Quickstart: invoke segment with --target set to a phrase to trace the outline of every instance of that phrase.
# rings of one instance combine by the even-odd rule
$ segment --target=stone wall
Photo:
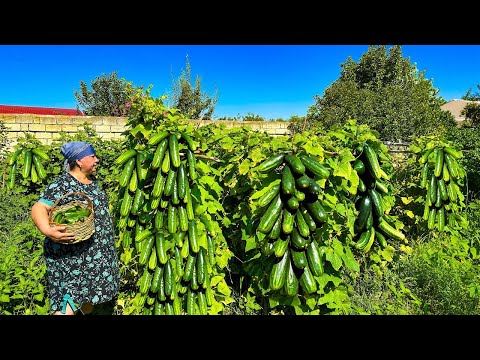
[[[91,116],[68,116],[46,115],[14,114],[0,114],[0,120],[6,128],[7,132],[7,148],[11,148],[15,146],[19,137],[23,137],[25,132],[29,133],[33,135],[44,144],[50,145],[54,139],[58,137],[59,133],[63,131],[69,134],[75,134],[82,125],[86,122],[90,124],[101,138],[106,139],[121,138],[124,131],[127,118],[123,117]],[[206,120],[190,120],[200,126],[202,126],[213,123],[224,124],[228,128],[243,126],[248,126],[254,130],[263,131],[273,135],[285,135],[289,133],[287,129],[289,122],[250,122],[228,121]]]
[[[50,145],[54,139],[58,137],[59,133],[63,131],[69,134],[75,134],[82,125],[87,122],[92,126],[100,137],[104,139],[117,139],[121,138],[124,131],[127,118],[123,117],[91,116],[71,116],[16,114],[0,114],[0,120],[6,128],[7,132],[7,148],[12,148],[16,145],[18,137],[23,137],[25,132],[33,134],[39,140],[44,144]],[[289,135],[288,122],[261,121],[257,122],[224,121],[214,120],[191,120],[191,122],[203,126],[213,123],[220,124],[224,124],[227,128],[240,127],[245,126],[258,131],[265,132],[273,136],[284,135]],[[385,142],[390,151],[400,153],[409,152],[408,147],[409,143],[393,143]]]

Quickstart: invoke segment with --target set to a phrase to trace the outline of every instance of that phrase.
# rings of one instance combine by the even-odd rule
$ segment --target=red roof
[[[55,108],[44,107],[24,106],[0,105],[0,114],[27,114],[50,115],[66,115],[79,116],[83,116],[83,113],[81,111],[77,111],[77,109]]]

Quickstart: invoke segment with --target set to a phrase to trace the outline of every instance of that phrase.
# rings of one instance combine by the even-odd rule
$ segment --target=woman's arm
[[[42,202],[36,202],[32,207],[31,212],[31,216],[34,223],[41,233],[55,242],[66,243],[72,242],[75,238],[75,234],[66,232],[66,225],[56,226],[50,226],[49,221],[49,217],[48,213],[52,207]]]

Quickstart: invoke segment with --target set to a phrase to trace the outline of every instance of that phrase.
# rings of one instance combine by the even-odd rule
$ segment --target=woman
[[[61,152],[65,159],[64,164],[65,171],[46,187],[32,208],[31,215],[36,226],[46,237],[44,243],[44,251],[46,262],[51,308],[55,315],[74,315],[78,308],[83,313],[90,313],[93,309],[93,305],[103,303],[114,299],[118,292],[119,280],[118,259],[114,241],[114,231],[108,204],[108,197],[101,189],[95,178],[96,166],[99,160],[92,145],[87,142],[67,142],[61,146]],[[50,226],[49,221],[49,212],[56,201],[66,193],[79,192],[88,196],[93,202],[95,231],[89,239],[74,244],[75,235],[66,231],[66,225]],[[85,201],[85,198],[78,195],[65,196],[61,201],[65,203],[75,200]]]

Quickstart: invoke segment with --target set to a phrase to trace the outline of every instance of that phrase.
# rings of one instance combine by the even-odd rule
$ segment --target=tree
[[[467,121],[469,121],[472,126],[476,126],[476,125],[480,124],[480,103],[473,103],[473,102],[465,105],[461,112],[461,115],[464,116]]]
[[[415,64],[411,64],[409,58],[403,58],[401,46],[393,46],[388,49],[385,45],[377,46],[370,45],[358,62],[353,61],[351,57],[347,58],[346,62],[342,63],[340,77],[327,88],[322,96],[314,95],[315,103],[308,109],[307,118],[309,122],[319,122],[322,127],[326,129],[335,124],[343,125],[348,119],[356,119],[359,124],[367,124],[373,129],[378,131],[382,140],[399,141],[409,140],[414,136],[427,134],[442,133],[455,124],[453,116],[439,108],[444,101],[438,94],[438,90],[434,88],[431,80],[425,78],[425,71],[419,72]]]
[[[82,110],[85,115],[94,116],[128,116],[129,110],[133,95],[136,93],[137,89],[142,89],[142,87],[134,87],[131,82],[127,82],[124,78],[118,79],[116,71],[107,76],[103,74],[99,77],[97,76],[90,84],[92,90],[88,89],[87,84],[83,81],[80,82],[80,92],[74,91],[75,97],[78,102],[77,109]]]
[[[473,94],[471,93],[471,89],[469,89],[466,94],[462,98],[462,99],[473,102],[466,104],[461,113],[471,125],[475,126],[480,124],[480,92],[477,92]],[[480,85],[477,85],[477,88],[480,90]]]
[[[250,113],[248,113],[242,117],[241,121],[249,122],[252,121],[265,121],[265,119],[260,115],[249,112]]]
[[[201,88],[201,80],[197,74],[193,87],[191,83],[191,68],[188,56],[187,54],[186,61],[186,69],[181,74],[177,81],[172,80],[173,95],[172,96],[171,107],[179,109],[180,112],[191,119],[198,119],[211,120],[215,109],[216,104],[218,99],[216,94],[212,97],[208,96]]]
[[[462,98],[463,100],[474,101],[480,101],[480,92],[475,92],[477,93],[472,94],[472,89],[470,88]],[[477,87],[480,91],[480,85],[477,84]]]

